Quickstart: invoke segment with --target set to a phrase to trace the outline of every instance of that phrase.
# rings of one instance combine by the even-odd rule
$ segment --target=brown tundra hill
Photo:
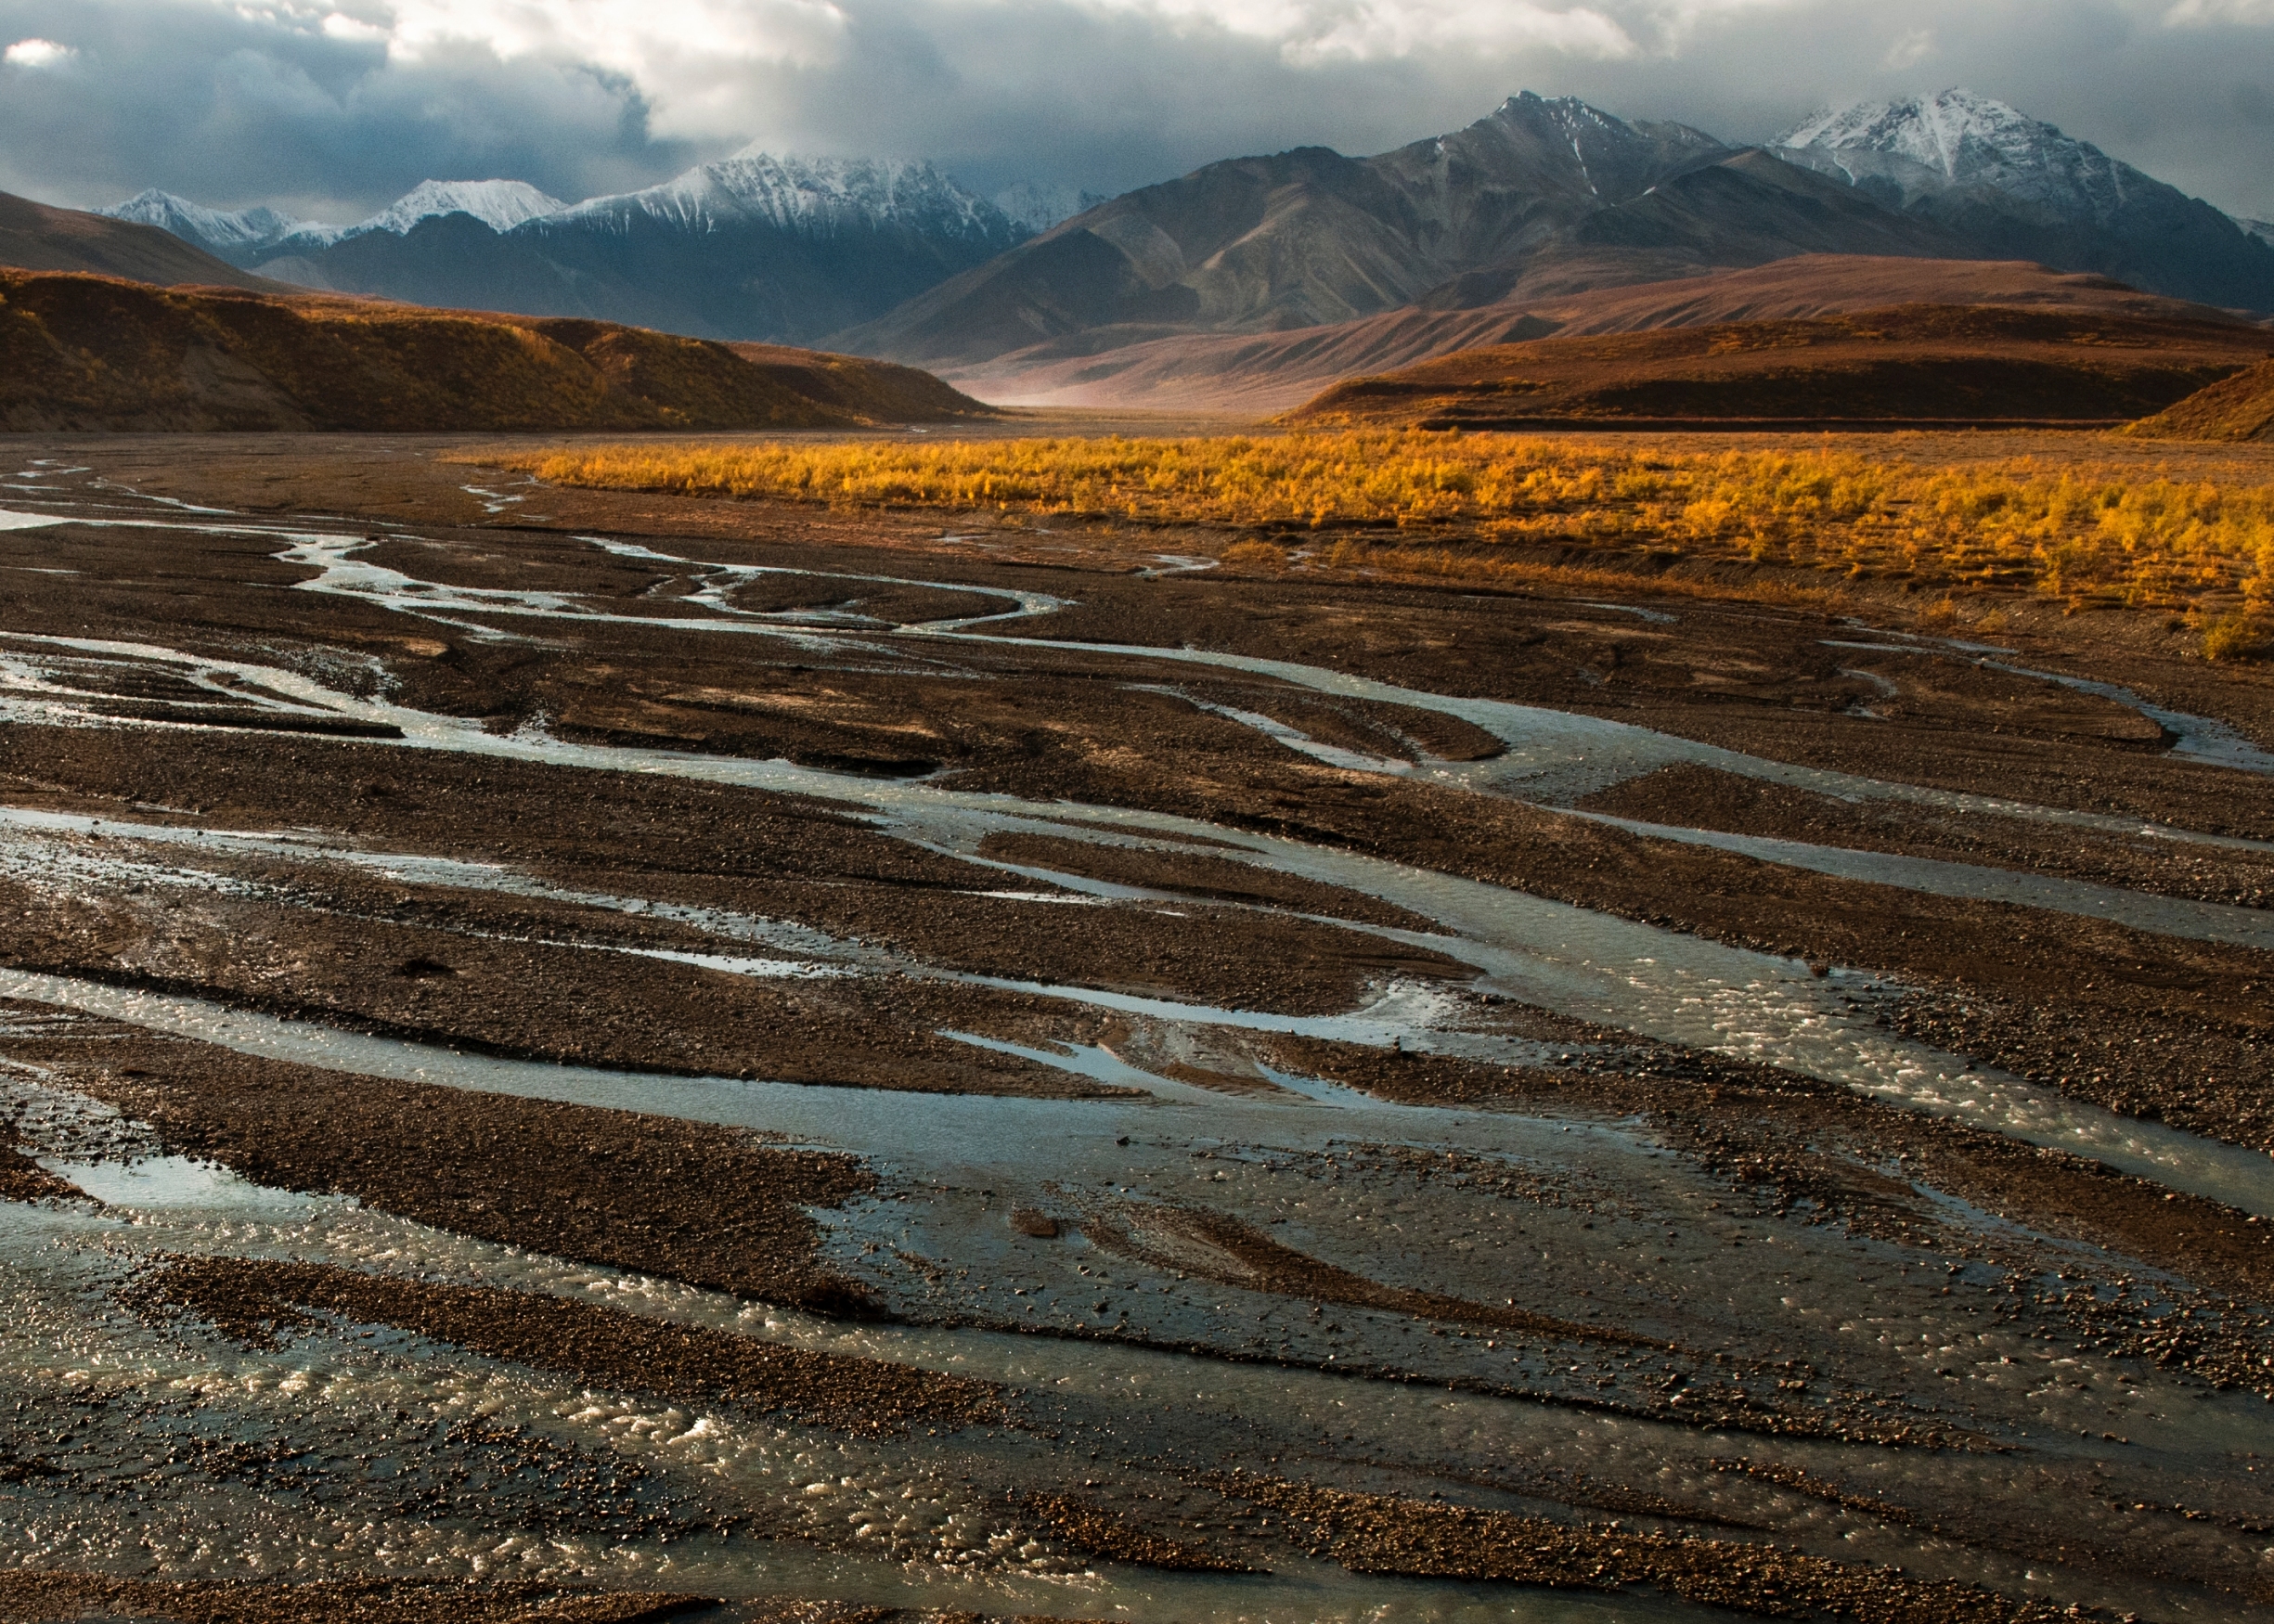
[[[2140,437],[2229,442],[2274,441],[2274,361],[2268,361],[2203,388],[2158,414],[2131,426],[2128,432]]]
[[[1909,304],[1839,316],[1713,324],[1637,333],[1544,340],[1460,352],[1385,374],[1337,382],[1288,417],[1300,423],[1459,428],[1760,426],[1764,428],[2123,422],[2154,413],[2274,355],[2274,332],[2241,320],[1971,305]]]
[[[370,300],[206,288],[172,289],[105,277],[0,270],[0,426],[11,431],[840,429],[984,413],[988,409],[923,373],[889,364],[770,347],[736,348],[599,321],[431,310]]]

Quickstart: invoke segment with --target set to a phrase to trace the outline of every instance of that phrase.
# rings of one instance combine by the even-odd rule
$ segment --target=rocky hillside
[[[1339,323],[1405,306],[1466,310],[1504,300],[1764,262],[1802,252],[1962,255],[1958,240],[1937,226],[1901,215],[1851,187],[1754,151],[1737,151],[1686,125],[1624,122],[1571,98],[1551,101],[1525,94],[1465,130],[1363,160],[1316,148],[1213,164],[1181,179],[1124,195],[920,296],[885,317],[839,336],[840,346],[923,364],[973,364],[1048,341],[1067,341],[1094,352],[1182,332],[1261,332]]]
[[[1117,365],[1084,361],[1165,341],[1207,336],[1317,333],[1399,312],[1415,331],[1429,325],[1412,313],[1480,313],[1478,320],[1440,325],[1513,336],[1523,316],[1579,293],[1753,267],[1803,256],[2030,262],[2057,271],[2104,275],[2153,293],[2228,308],[2274,312],[2274,248],[2215,209],[2003,104],[1954,90],[1942,96],[1826,112],[1788,133],[1775,149],[1736,148],[1689,126],[1625,121],[1574,99],[1518,96],[1467,129],[1363,160],[1315,148],[1220,163],[1112,200],[832,342],[975,379],[1055,369],[1063,391]],[[1887,302],[1941,298],[1924,287]]]

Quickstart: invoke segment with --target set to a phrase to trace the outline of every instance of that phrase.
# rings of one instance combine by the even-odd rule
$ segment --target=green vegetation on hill
[[[594,321],[443,311],[326,296],[281,297],[216,289],[172,290],[95,276],[0,271],[0,426],[11,430],[348,430],[392,431],[838,429],[982,413],[985,408],[939,384],[928,392],[909,380],[906,368],[794,351],[754,362],[726,345]]]

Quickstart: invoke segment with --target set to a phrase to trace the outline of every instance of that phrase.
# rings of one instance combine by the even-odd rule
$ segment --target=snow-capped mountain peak
[[[96,212],[110,218],[157,226],[225,256],[260,250],[302,228],[303,223],[265,206],[230,212],[214,210],[152,187],[125,201]]]
[[[441,181],[426,179],[381,211],[351,226],[303,226],[272,245],[280,256],[302,256],[317,253],[346,241],[380,233],[405,237],[425,220],[459,213],[469,214],[501,234],[529,221],[561,213],[567,205],[524,182],[514,180]]]
[[[1817,113],[1777,139],[1786,156],[1819,168],[1834,168],[1860,184],[1870,178],[1900,189],[1906,203],[1925,192],[1982,186],[2071,214],[2105,222],[2122,206],[2129,186],[2145,178],[2093,146],[1995,99],[1955,87],[1932,96],[1865,103]]]
[[[931,233],[973,239],[1000,236],[1006,247],[1015,233],[996,206],[966,191],[926,161],[775,155],[756,146],[641,191],[591,200],[562,213],[562,223],[603,218],[621,223],[640,214],[683,227],[706,230],[730,223],[765,224],[782,229],[827,233],[846,226],[911,226]]]
[[[567,205],[523,181],[501,179],[468,181],[444,181],[427,179],[384,210],[350,229],[354,235],[375,230],[405,235],[423,220],[454,213],[469,213],[501,234],[531,219],[562,212]]]
[[[1864,148],[1900,156],[1942,172],[1947,180],[1958,184],[1987,163],[2029,160],[2050,140],[2066,141],[2057,129],[2026,117],[2009,105],[1957,87],[1932,96],[1881,102],[1866,102],[1819,112],[1779,138],[1777,145],[1834,149]]]

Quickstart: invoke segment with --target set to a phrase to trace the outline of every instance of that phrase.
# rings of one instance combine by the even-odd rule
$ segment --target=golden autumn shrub
[[[1064,439],[612,445],[493,458],[560,483],[864,506],[973,509],[1314,533],[1313,558],[1328,563],[1345,550],[1331,532],[1457,548],[1479,566],[1498,548],[1541,546],[1751,561],[1849,577],[1893,578],[1957,595],[1998,586],[2029,590],[2072,606],[2184,607],[2241,597],[2252,615],[2274,614],[2274,488],[2256,483],[2216,483],[2112,466],[2049,466],[2029,458],[1946,467],[1839,448],[1673,451],[1636,443],[1382,430],[1181,439]]]

